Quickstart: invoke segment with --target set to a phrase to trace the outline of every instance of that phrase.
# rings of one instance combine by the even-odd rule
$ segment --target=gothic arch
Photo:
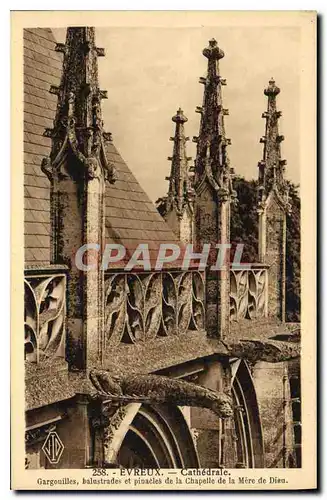
[[[237,468],[264,468],[264,454],[262,430],[258,404],[253,380],[247,363],[243,360],[239,360],[232,363],[232,394],[236,408],[234,416],[236,437],[236,442]]]
[[[110,457],[106,454],[110,461],[120,466],[132,468],[138,467],[145,468],[176,468],[199,467],[199,461],[191,433],[182,411],[176,406],[162,404],[158,405],[130,405],[131,407],[112,437]]]

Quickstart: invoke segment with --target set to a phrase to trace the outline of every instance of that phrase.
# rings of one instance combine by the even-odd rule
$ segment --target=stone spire
[[[171,169],[170,176],[165,179],[169,181],[169,186],[167,198],[165,219],[180,240],[186,242],[190,242],[192,237],[193,194],[192,180],[189,174],[188,162],[192,159],[187,156],[186,147],[186,143],[190,138],[185,136],[184,125],[188,120],[180,107],[172,119],[175,124],[175,136],[169,139],[174,142],[173,151],[173,156],[168,158],[171,163]]]
[[[98,266],[98,258],[103,254],[104,244],[104,221],[105,215],[104,202],[105,182],[113,183],[115,179],[113,166],[106,159],[105,141],[110,140],[110,134],[104,133],[101,109],[101,99],[106,98],[106,92],[99,89],[97,57],[104,55],[104,50],[95,46],[95,29],[91,27],[74,27],[67,29],[66,44],[57,44],[56,50],[64,54],[61,82],[59,87],[51,86],[49,91],[58,96],[57,110],[53,128],[47,129],[44,134],[52,139],[52,146],[50,156],[42,161],[42,169],[51,181],[50,199],[51,207],[51,261],[56,264],[64,264],[69,268],[68,293],[70,299],[67,310],[67,360],[72,369],[82,369],[101,364],[104,339],[104,312],[104,273]],[[81,255],[81,249],[85,249]]]
[[[198,190],[200,186],[206,179],[216,192],[220,199],[234,196],[231,180],[232,175],[227,150],[227,146],[231,144],[231,140],[225,135],[224,116],[229,115],[229,110],[223,108],[222,99],[222,86],[226,85],[226,80],[221,78],[219,70],[219,60],[224,57],[224,52],[219,48],[216,39],[209,40],[209,46],[203,50],[203,54],[208,60],[207,76],[199,80],[204,86],[204,95],[202,107],[197,107],[195,111],[201,114],[201,118],[199,136],[192,139],[197,143],[197,152],[195,166],[195,189]]]
[[[60,164],[66,155],[70,154],[77,160],[74,171],[69,172],[77,179],[83,177],[90,179],[101,176],[110,182],[114,182],[114,170],[112,166],[107,160],[103,141],[110,139],[110,134],[104,133],[101,112],[101,99],[107,98],[107,92],[99,89],[97,56],[104,56],[104,49],[97,48],[95,44],[95,29],[91,27],[76,27],[67,29],[66,44],[58,43],[55,50],[64,54],[62,78],[59,88],[53,85],[50,88],[50,93],[57,95],[58,99],[57,111],[53,129],[46,129],[45,135],[52,138],[52,146],[50,158],[43,161],[42,169],[50,179],[60,170]]]
[[[268,97],[267,111],[261,115],[266,121],[265,134],[260,140],[263,145],[263,158],[258,164],[259,169],[258,184],[259,244],[259,261],[269,266],[269,298],[268,315],[284,321],[285,317],[285,274],[286,252],[286,215],[289,210],[287,183],[284,178],[286,160],[281,159],[281,143],[285,137],[279,134],[278,121],[282,113],[277,110],[276,99],[280,91],[272,77],[263,93]]]
[[[224,116],[228,115],[228,110],[223,108],[222,99],[222,87],[227,82],[220,76],[219,67],[219,60],[224,57],[224,52],[219,48],[216,39],[209,40],[209,46],[203,50],[203,55],[208,59],[207,74],[206,78],[200,78],[200,83],[204,84],[204,91],[203,106],[195,108],[197,112],[201,114],[199,136],[193,139],[197,144],[197,152],[194,170],[195,171],[194,182],[195,197],[194,208],[194,243],[199,250],[204,244],[209,243],[213,249],[218,244],[230,244],[230,204],[235,195],[232,185],[232,171],[228,157],[227,148],[231,143],[230,139],[226,138],[224,122]],[[229,328],[229,264],[228,255],[226,255],[223,263],[219,266],[219,270],[207,271],[206,276],[206,328],[210,336],[222,338],[228,336]],[[209,253],[208,268],[216,263],[217,257],[217,251]]]
[[[259,191],[260,201],[264,201],[267,197],[272,189],[277,190],[280,197],[280,201],[284,204],[287,204],[287,190],[284,175],[286,160],[281,159],[281,143],[284,139],[284,135],[279,135],[278,126],[278,121],[281,116],[281,111],[277,111],[276,98],[281,90],[276,86],[273,78],[270,79],[268,87],[264,89],[264,93],[268,98],[267,111],[261,115],[266,120],[265,135],[260,139],[260,143],[263,143],[263,159],[258,163],[259,171]]]

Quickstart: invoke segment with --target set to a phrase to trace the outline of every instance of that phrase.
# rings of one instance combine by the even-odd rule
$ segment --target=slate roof
[[[52,128],[56,109],[57,97],[49,93],[50,84],[59,86],[62,67],[62,54],[55,52],[55,39],[50,29],[24,29],[24,154],[25,176],[25,265],[48,264],[50,260],[50,182],[41,170],[41,160],[50,154],[51,140],[43,136],[44,128]],[[139,242],[148,242],[150,249],[156,249],[160,242],[177,241],[175,236],[161,216],[128,167],[112,142],[107,145],[108,160],[114,164],[119,178],[114,185],[107,185],[105,197],[106,213],[106,242],[124,244],[130,255]]]
[[[50,188],[49,181],[41,170],[41,162],[44,157],[49,155],[51,143],[49,138],[43,136],[44,128],[52,128],[57,97],[49,93],[50,85],[59,85],[62,65],[62,55],[54,51],[55,39],[50,29],[24,29],[23,37],[24,49],[24,198],[25,208],[24,212],[25,220],[25,264],[33,264],[50,263]]]
[[[113,185],[107,184],[105,196],[106,213],[105,230],[105,238],[107,243],[123,243],[127,251],[126,255],[127,261],[136,247],[140,243],[148,243],[150,256],[154,258],[160,243],[177,242],[177,239],[167,224],[157,211],[154,205],[140,185],[119,153],[113,144],[109,144],[106,149],[108,160],[112,162],[117,170],[118,179]]]

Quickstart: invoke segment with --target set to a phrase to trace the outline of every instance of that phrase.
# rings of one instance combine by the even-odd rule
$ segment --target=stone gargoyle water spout
[[[140,401],[156,404],[163,403],[184,406],[192,406],[206,408],[212,410],[219,418],[228,418],[233,416],[233,408],[231,396],[222,392],[218,392],[196,384],[182,380],[154,374],[115,374],[106,370],[94,369],[90,371],[90,379],[99,397],[108,398],[113,397],[117,399],[121,398],[122,402],[126,401],[127,397],[134,398]]]

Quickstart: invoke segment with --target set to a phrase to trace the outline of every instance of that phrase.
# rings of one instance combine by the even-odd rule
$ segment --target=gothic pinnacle
[[[104,55],[104,50],[95,46],[95,27],[69,27],[67,31],[65,44],[58,44],[56,50],[64,54],[62,75],[59,87],[51,86],[49,91],[58,96],[57,110],[53,130],[47,129],[44,134],[52,138],[52,147],[50,157],[43,162],[43,169],[50,178],[55,168],[60,162],[61,157],[65,154],[65,149],[69,148],[77,160],[72,171],[78,177],[85,175],[88,180],[102,175],[106,181],[114,182],[114,175],[113,166],[109,164],[106,158],[104,143],[108,134],[104,133],[101,109],[101,100],[107,98],[107,92],[99,89],[98,74],[98,65],[97,58]]]
[[[281,116],[281,112],[277,110],[276,97],[280,92],[280,88],[276,86],[275,80],[271,78],[268,85],[264,90],[264,95],[268,97],[267,110],[261,115],[266,121],[265,134],[260,140],[263,145],[263,159],[258,163],[259,171],[259,187],[260,199],[265,192],[266,198],[272,188],[278,189],[281,195],[287,187],[284,179],[284,168],[286,160],[281,159],[281,149],[280,144],[284,139],[284,135],[279,135],[278,124],[278,120]]]
[[[269,82],[269,83],[268,87],[264,90],[264,94],[267,96],[276,96],[280,93],[280,89],[275,85],[275,81],[272,77]]]
[[[177,111],[176,115],[175,115],[172,117],[172,121],[176,123],[184,123],[188,121],[188,119],[183,113],[183,111],[180,107]]]
[[[224,116],[228,115],[229,111],[223,107],[222,98],[222,85],[226,84],[226,80],[221,78],[219,70],[219,60],[224,57],[224,52],[219,47],[215,39],[211,39],[207,47],[203,50],[203,54],[208,60],[206,78],[201,78],[200,83],[204,84],[204,94],[202,106],[198,106],[196,110],[200,115],[200,125],[199,136],[192,138],[197,145],[197,152],[195,166],[195,189],[200,185],[205,177],[210,182],[216,191],[224,192],[224,199],[229,196],[234,195],[231,182],[230,167],[227,148],[231,143],[230,139],[226,138],[224,122]]]
[[[192,190],[191,187],[191,181],[189,174],[188,162],[191,158],[187,157],[186,147],[186,143],[189,138],[185,136],[184,125],[188,120],[180,107],[172,118],[172,121],[176,124],[174,137],[169,138],[174,141],[173,151],[173,155],[167,159],[171,162],[171,169],[170,176],[166,179],[170,180],[167,200],[168,204],[167,208],[169,212],[170,209],[175,208],[178,215],[181,216],[186,204],[191,201],[190,196]]]

